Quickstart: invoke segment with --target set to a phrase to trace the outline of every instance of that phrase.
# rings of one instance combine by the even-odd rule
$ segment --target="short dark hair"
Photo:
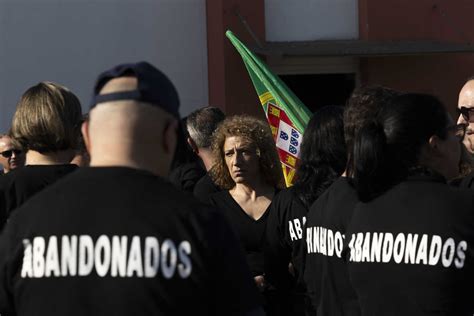
[[[400,93],[395,90],[386,87],[373,85],[365,86],[355,89],[348,100],[347,100],[344,112],[344,135],[349,153],[351,153],[355,138],[359,130],[368,122],[374,119],[381,105],[385,104]]]
[[[225,115],[219,108],[215,107],[208,106],[197,110],[191,113],[186,119],[186,125],[189,136],[199,148],[207,148],[211,146],[212,140],[212,135],[217,128],[220,123],[225,119]]]
[[[80,103],[77,97],[69,90],[65,87],[55,83],[49,82],[40,82],[40,83],[28,89],[22,96],[18,104],[12,121],[11,136],[17,141],[27,150],[34,150],[41,153],[58,151],[69,149],[75,149],[79,138],[82,116],[82,112]]]

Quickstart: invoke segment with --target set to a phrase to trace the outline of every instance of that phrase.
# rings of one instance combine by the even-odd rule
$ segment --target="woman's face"
[[[255,144],[248,139],[238,136],[230,136],[225,139],[223,149],[225,161],[230,175],[235,183],[246,183],[244,184],[253,183],[259,176],[259,156],[257,153],[257,148]]]

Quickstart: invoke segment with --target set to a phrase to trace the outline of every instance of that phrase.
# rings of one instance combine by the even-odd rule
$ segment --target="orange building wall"
[[[412,40],[416,39],[433,40],[440,40],[463,43],[474,41],[474,35],[472,21],[472,12],[474,12],[474,1],[468,0],[445,1],[413,0],[359,0],[359,25],[360,39],[373,40]],[[401,57],[364,58],[361,62],[361,80],[363,84],[380,84],[406,91],[431,93],[437,95],[446,105],[454,116],[457,103],[457,96],[466,78],[474,74],[474,54],[469,54],[447,54]]]

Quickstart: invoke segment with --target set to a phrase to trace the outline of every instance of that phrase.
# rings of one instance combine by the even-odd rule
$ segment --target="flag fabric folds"
[[[303,133],[311,116],[311,112],[306,107],[278,76],[274,75],[263,61],[262,61],[241,42],[231,31],[227,31],[226,35],[242,57],[245,66],[249,74],[261,103],[271,129],[282,165],[286,186],[291,186],[293,182],[295,172],[295,168],[299,159],[300,147]]]

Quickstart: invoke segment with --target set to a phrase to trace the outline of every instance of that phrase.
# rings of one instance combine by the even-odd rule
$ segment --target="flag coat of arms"
[[[231,31],[227,31],[226,35],[242,57],[245,66],[249,74],[259,98],[271,129],[282,166],[285,182],[287,186],[291,186],[293,181],[297,164],[299,159],[300,149],[303,133],[312,114],[297,97],[292,92],[279,77],[273,74],[267,66],[236,37]]]

